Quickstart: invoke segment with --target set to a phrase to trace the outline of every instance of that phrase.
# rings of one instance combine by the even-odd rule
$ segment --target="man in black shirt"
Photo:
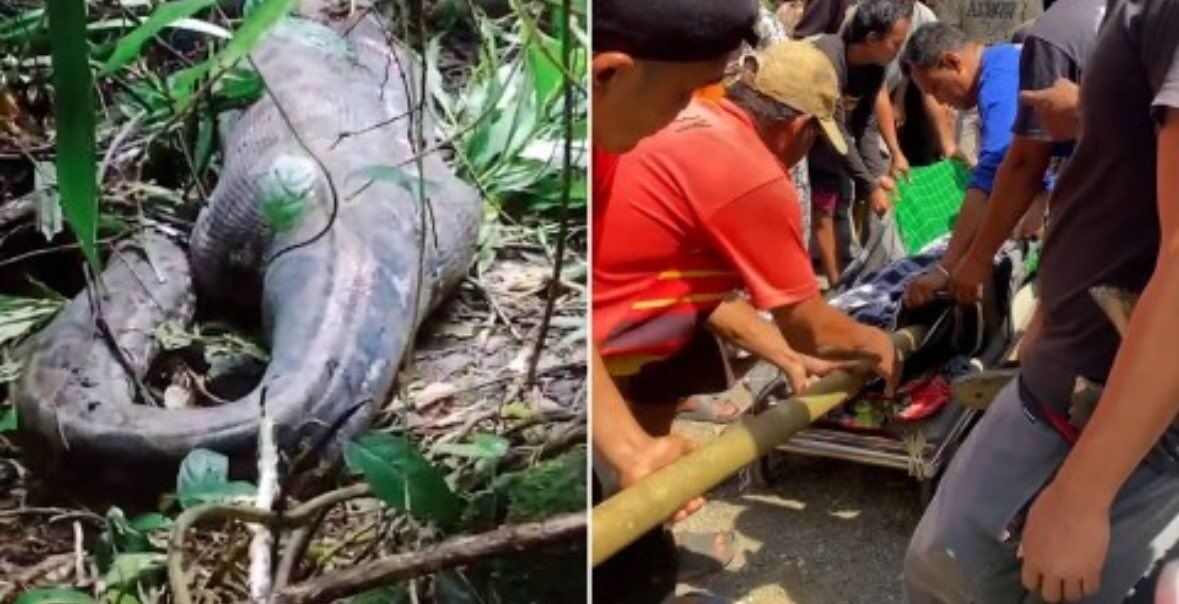
[[[818,248],[823,271],[832,287],[838,281],[849,241],[837,242],[835,222],[836,213],[844,214],[852,199],[849,182],[853,184],[855,198],[867,201],[875,212],[884,213],[891,207],[887,190],[893,186],[891,179],[873,175],[886,171],[878,166],[868,166],[865,160],[864,144],[878,144],[874,136],[865,136],[880,95],[885,95],[883,102],[892,107],[883,86],[887,66],[899,53],[908,33],[913,7],[912,0],[862,0],[839,36],[823,35],[811,40],[830,60],[840,81],[843,104],[841,113],[838,117],[849,149],[846,155],[838,154],[828,143],[816,144],[808,158],[812,189],[812,228]],[[887,115],[878,121],[891,124],[892,116]]]
[[[1122,602],[1132,589],[1152,589],[1139,583],[1179,541],[1179,362],[1175,353],[1179,327],[1179,174],[1179,8],[1178,2],[1162,0],[1111,0],[1080,88],[1079,135],[1074,152],[1053,191],[1050,225],[1040,266],[1041,321],[1030,330],[1021,349],[1020,379],[1000,393],[957,454],[914,535],[905,563],[906,596],[911,604],[951,602],[1022,602],[1028,591],[1048,601]],[[1071,121],[1066,85],[1020,95],[1041,111],[1037,118],[1053,133]],[[1104,285],[1142,294],[1122,335],[1109,320],[1090,292]],[[1072,394],[1080,380],[1105,386],[1092,413],[1075,405]]]

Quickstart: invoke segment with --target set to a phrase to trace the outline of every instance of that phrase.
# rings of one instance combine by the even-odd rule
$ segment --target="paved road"
[[[907,541],[921,514],[917,484],[901,472],[823,459],[792,457],[784,461],[783,477],[768,489],[750,485],[743,491],[735,478],[711,494],[707,506],[676,529],[694,531],[734,529],[738,536],[738,556],[726,570],[681,587],[707,588],[737,603],[752,604],[881,604],[902,602],[900,587],[901,564]],[[683,422],[676,429],[702,441],[719,430],[712,425]]]

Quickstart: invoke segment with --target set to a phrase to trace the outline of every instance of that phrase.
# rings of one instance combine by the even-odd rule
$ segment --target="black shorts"
[[[659,602],[674,592],[677,581],[678,567],[677,550],[670,530],[661,524],[592,570],[594,602],[605,604],[646,604]],[[645,365],[639,373],[616,381],[624,397],[634,405],[675,405],[681,399],[694,394],[718,392],[729,387],[729,378],[720,344],[711,332],[701,329],[687,345],[672,357]],[[593,502],[596,506],[602,499],[602,487],[596,475],[593,481]]]
[[[634,405],[674,405],[682,399],[695,394],[719,392],[729,388],[730,381],[723,355],[723,351],[715,335],[701,328],[688,344],[673,356],[663,360],[646,364],[637,374],[615,380],[624,397]]]

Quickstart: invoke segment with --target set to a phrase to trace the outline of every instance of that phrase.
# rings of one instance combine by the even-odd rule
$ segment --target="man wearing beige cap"
[[[632,406],[645,431],[654,436],[669,434],[678,399],[686,395],[723,389],[725,376],[715,340],[705,329],[723,324],[722,336],[742,344],[767,338],[756,314],[747,312],[746,323],[716,316],[733,307],[721,304],[746,289],[755,308],[770,311],[791,349],[780,352],[797,356],[814,354],[871,359],[877,372],[891,382],[897,374],[897,354],[886,333],[860,324],[827,305],[820,295],[805,247],[796,195],[785,168],[806,154],[817,135],[826,137],[837,149],[846,149],[834,117],[838,84],[833,68],[820,51],[806,43],[785,41],[769,47],[745,64],[750,70],[719,99],[695,98],[670,126],[648,138],[618,160],[610,205],[596,212],[594,227],[611,233],[597,242],[593,267],[594,338],[612,379]],[[775,351],[752,345],[749,350],[776,364]],[[821,373],[823,362],[811,358],[809,364]]]

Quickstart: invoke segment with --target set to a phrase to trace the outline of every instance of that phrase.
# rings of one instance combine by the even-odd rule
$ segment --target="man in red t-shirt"
[[[693,101],[668,128],[647,139],[618,160],[610,204],[594,213],[593,230],[610,236],[597,238],[593,261],[594,340],[615,383],[636,407],[636,414],[647,433],[658,436],[669,433],[678,394],[718,375],[718,355],[709,350],[710,336],[702,337],[716,310],[739,290],[748,290],[753,306],[770,311],[789,343],[804,353],[868,355],[876,358],[878,372],[891,379],[897,355],[886,333],[857,323],[823,302],[804,247],[796,194],[784,167],[804,155],[820,130],[837,150],[846,148],[833,118],[838,88],[836,74],[820,51],[804,43],[783,41],[756,55],[756,71],[728,88],[726,99]],[[741,340],[741,333],[724,334]]]
[[[720,81],[731,55],[743,41],[752,41],[758,8],[756,0],[597,0],[592,4],[594,52],[591,65],[593,115],[592,134],[593,211],[595,215],[608,206],[618,155],[632,149],[640,140],[664,127],[684,108],[696,90]],[[615,471],[618,486],[626,487],[689,451],[691,443],[669,435],[656,438],[643,430],[605,369],[595,345],[591,345],[592,419],[595,456]],[[655,602],[674,589],[676,582],[676,556],[667,554],[670,538],[665,532],[656,529],[593,570],[595,602]],[[689,504],[682,515],[700,507],[702,500]],[[594,500],[600,500],[599,481],[595,477]],[[593,246],[604,233],[593,232]]]
[[[694,99],[669,127],[646,139],[617,161],[609,204],[594,210],[593,290],[594,340],[611,378],[607,382],[622,393],[646,435],[665,439],[669,434],[679,397],[723,388],[725,376],[717,343],[705,326],[761,356],[767,350],[800,357],[787,343],[805,353],[872,357],[879,373],[891,380],[896,374],[897,354],[887,333],[859,324],[828,306],[821,298],[802,239],[800,209],[786,170],[807,152],[819,131],[840,149],[844,144],[833,118],[838,87],[834,70],[819,50],[804,42],[780,42],[755,55],[755,70],[727,88],[725,99]],[[749,291],[753,306],[772,312],[781,333],[760,319],[736,294],[741,288]],[[594,441],[598,446],[603,425],[595,408]],[[798,360],[766,358],[787,365]],[[621,475],[630,469],[613,465]]]

